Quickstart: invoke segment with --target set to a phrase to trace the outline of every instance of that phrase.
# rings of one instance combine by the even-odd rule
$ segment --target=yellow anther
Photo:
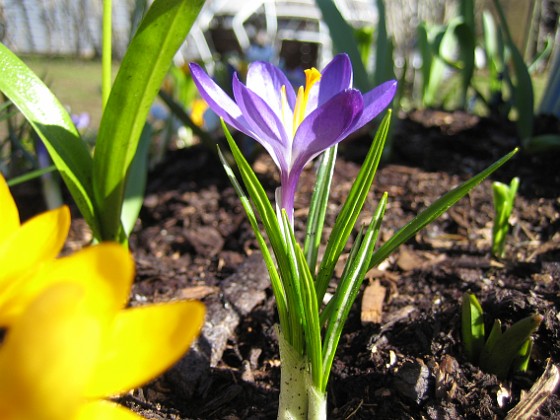
[[[298,127],[305,117],[309,94],[313,85],[319,81],[321,77],[321,73],[315,68],[304,70],[306,78],[306,83],[305,87],[300,87],[297,94],[295,107],[294,107],[293,130],[294,136]]]

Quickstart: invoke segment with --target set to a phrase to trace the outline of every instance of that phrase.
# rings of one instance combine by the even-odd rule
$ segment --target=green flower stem
[[[112,0],[103,0],[103,11],[102,34],[102,104],[104,108],[108,100],[111,88],[112,77],[111,76],[112,54]]]
[[[327,420],[326,401],[326,393],[319,390],[312,384],[309,372],[308,363],[306,357],[299,354],[287,341],[277,325],[276,329],[279,342],[279,346],[281,363],[281,375],[278,420]]]

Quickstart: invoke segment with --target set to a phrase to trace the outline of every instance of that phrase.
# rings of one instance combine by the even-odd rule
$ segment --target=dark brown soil
[[[371,273],[366,282],[378,282],[386,291],[380,323],[361,324],[361,295],[346,326],[335,361],[328,393],[330,419],[409,419],[504,418],[544,370],[547,359],[560,363],[560,174],[558,170],[559,154],[529,155],[521,153]],[[273,328],[276,318],[274,303],[253,235],[238,200],[215,155],[198,146],[169,153],[165,162],[150,173],[148,189],[140,220],[130,241],[138,269],[131,304],[190,297],[202,299],[208,306],[210,324],[196,350],[164,376],[122,398],[122,402],[150,418],[197,419],[272,419],[276,417],[279,377],[278,348]],[[459,112],[417,111],[397,119],[394,129],[393,157],[381,166],[363,216],[366,221],[383,190],[391,197],[382,229],[382,241],[438,197],[517,146],[514,125],[500,121],[483,119]],[[460,339],[460,305],[463,292],[474,291],[484,308],[489,326],[496,317],[507,325],[535,312],[545,317],[535,337],[533,356],[529,370],[502,381],[467,362]],[[521,180],[505,260],[497,261],[490,257],[490,235],[493,218],[491,180],[509,181],[517,175]],[[328,231],[369,147],[369,135],[343,142],[336,168],[327,221]],[[268,191],[273,192],[279,178],[269,157],[259,153],[253,165]],[[296,217],[304,221],[314,178],[311,167],[304,174],[296,201]],[[535,418],[560,418],[560,400],[556,392],[545,401]],[[556,119],[540,119],[536,130],[560,132]],[[80,233],[80,219],[76,218],[73,229]],[[218,351],[208,347],[216,342],[222,343]],[[79,233],[72,239],[80,241]]]

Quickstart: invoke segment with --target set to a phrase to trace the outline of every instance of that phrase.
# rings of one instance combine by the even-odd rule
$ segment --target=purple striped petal
[[[371,121],[387,107],[392,101],[396,92],[397,87],[397,83],[394,79],[381,84],[367,93],[363,95],[364,107],[362,114],[348,129],[344,135],[345,137],[359,129]]]
[[[233,90],[235,99],[244,116],[247,123],[255,134],[254,137],[269,153],[276,163],[281,168],[287,168],[287,164],[290,153],[289,154],[290,141],[282,123],[276,114],[262,98],[242,84],[237,76],[238,75],[234,75],[233,82]]]
[[[192,62],[189,66],[191,74],[201,96],[208,104],[211,109],[219,116],[223,118],[226,123],[238,130],[243,132],[249,136],[253,135],[244,118],[241,110],[233,100],[213,81],[199,65]]]
[[[246,82],[246,87],[254,92],[262,98],[277,114],[280,119],[280,114],[282,105],[281,98],[281,87],[285,86],[288,103],[293,110],[296,98],[293,88],[284,73],[272,64],[265,62],[253,62],[249,67]]]
[[[361,93],[354,89],[348,89],[336,95],[323,105],[315,110],[302,122],[297,131],[293,142],[292,153],[292,162],[291,171],[301,170],[308,162],[320,153],[330,147],[342,140],[345,136],[344,134],[357,118],[359,118],[363,108],[363,101]]]

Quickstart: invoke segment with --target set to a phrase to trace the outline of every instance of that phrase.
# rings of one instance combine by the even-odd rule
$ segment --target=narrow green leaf
[[[421,74],[422,76],[422,102],[425,106],[427,101],[425,99],[427,95],[428,88],[430,81],[432,61],[434,60],[433,53],[431,49],[427,26],[425,22],[421,22],[417,29],[417,42],[422,60]]]
[[[337,262],[348,240],[362,209],[374,179],[379,162],[383,153],[383,148],[386,141],[392,114],[390,109],[383,119],[375,136],[364,162],[344,204],[337,217],[327,244],[325,251],[319,270],[316,281],[316,287],[318,295],[318,300],[321,302]]]
[[[458,41],[460,58],[461,62],[460,64],[461,88],[461,106],[464,108],[467,104],[467,94],[475,68],[475,52],[476,44],[475,35],[472,28],[464,22],[460,22],[454,29],[454,33]]]
[[[321,242],[324,223],[332,178],[337,152],[337,144],[324,152],[321,156],[315,185],[309,209],[309,213],[306,228],[306,235],[304,245],[304,253],[309,266],[313,274],[315,273],[319,247]]]
[[[19,176],[12,178],[6,181],[8,186],[11,187],[31,180],[39,177],[45,174],[53,172],[57,170],[56,166],[52,165],[45,168],[34,170]]]
[[[462,333],[463,345],[468,359],[474,363],[478,363],[480,353],[484,347],[485,333],[483,314],[482,308],[478,300],[474,294],[470,293],[464,293],[462,300]]]
[[[102,94],[102,104],[104,109],[110,94],[112,79],[112,4],[112,0],[103,0],[102,34],[102,84],[101,88]]]
[[[285,209],[282,209],[281,213],[286,246],[286,258],[289,268],[289,272],[281,278],[285,287],[287,299],[287,305],[289,309],[290,320],[293,333],[291,344],[300,354],[304,354],[304,347],[305,333],[307,326],[306,312],[304,308],[301,279],[300,278],[301,274],[298,265],[296,250],[299,246],[296,241],[294,233]]]
[[[294,239],[293,245],[295,249],[300,277],[303,301],[303,305],[305,321],[305,333],[306,353],[311,365],[311,377],[313,381],[313,385],[319,389],[323,382],[322,378],[323,374],[322,363],[322,351],[321,328],[319,317],[319,305],[312,275],[304,255],[298,243]]]
[[[135,225],[143,203],[145,192],[148,170],[148,156],[153,133],[151,126],[147,124],[142,132],[136,153],[131,163],[127,180],[126,185],[122,211],[121,216],[121,220],[126,237],[130,235]]]
[[[91,228],[95,237],[99,238],[100,232],[94,200],[91,176],[92,172],[92,160],[88,149],[72,122],[68,112],[43,82],[14,54],[0,42],[0,89],[22,113],[37,133],[45,145],[54,163],[59,171],[80,211],[86,221]]]
[[[522,141],[531,137],[533,131],[534,109],[534,92],[531,77],[527,67],[519,50],[515,44],[511,35],[507,21],[499,0],[494,0],[494,4],[499,16],[501,27],[506,36],[506,42],[510,52],[514,71],[516,79],[516,83],[512,85],[515,106],[517,110],[517,120],[516,122],[519,135]]]
[[[336,351],[344,325],[346,321],[351,308],[358,294],[362,283],[369,268],[369,262],[378,237],[381,222],[387,203],[387,194],[385,193],[379,203],[374,214],[372,221],[368,227],[360,244],[360,247],[347,271],[345,276],[341,278],[340,283],[332,299],[332,312],[328,319],[327,326],[323,342],[323,383],[320,389],[325,390]]]
[[[386,19],[385,4],[383,0],[377,0],[376,3],[379,17],[376,32],[375,63],[373,85],[376,86],[388,80],[395,79],[395,73],[393,55],[394,48],[392,39],[389,35],[387,30]]]
[[[127,51],[115,80],[101,121],[94,158],[93,178],[97,205],[101,210],[102,239],[124,240],[121,224],[121,214],[127,173],[137,148],[138,143],[147,115],[175,53],[185,38],[203,4],[203,0],[156,0],[149,9]]]
[[[515,155],[519,150],[516,148],[493,164],[478,174],[442,196],[426,209],[419,214],[412,220],[400,229],[385,243],[375,252],[372,258],[370,268],[373,268],[384,260],[399,246],[415,235],[419,231],[427,225],[436,219],[445,212],[460,199],[465,196],[468,192]]]
[[[288,262],[286,261],[284,249],[285,246],[283,236],[276,213],[272,207],[267,195],[254,172],[229,132],[226,126],[222,119],[222,127],[236,163],[238,167],[246,189],[255,207],[265,229],[267,236],[277,260],[282,279],[284,274],[289,272]]]
[[[283,331],[289,331],[288,312],[285,291],[272,257],[265,240],[259,229],[258,223],[252,207],[246,195],[238,181],[231,167],[219,148],[218,149],[218,155],[229,179],[233,186],[240,200],[256,238],[262,253],[265,264],[269,273],[272,289],[274,294],[279,315],[280,323]]]
[[[526,152],[531,153],[545,153],[560,150],[560,135],[556,134],[542,134],[544,135],[532,136],[524,141],[523,145]]]
[[[484,371],[496,374],[499,378],[503,378],[507,377],[513,362],[518,356],[520,351],[533,332],[537,330],[543,318],[540,314],[536,314],[518,321],[501,334],[497,334],[496,338],[488,341],[481,354],[480,362],[480,366]]]
[[[532,338],[528,338],[525,342],[521,347],[519,351],[512,364],[511,369],[514,372],[523,372],[527,371],[533,347],[533,342]]]

